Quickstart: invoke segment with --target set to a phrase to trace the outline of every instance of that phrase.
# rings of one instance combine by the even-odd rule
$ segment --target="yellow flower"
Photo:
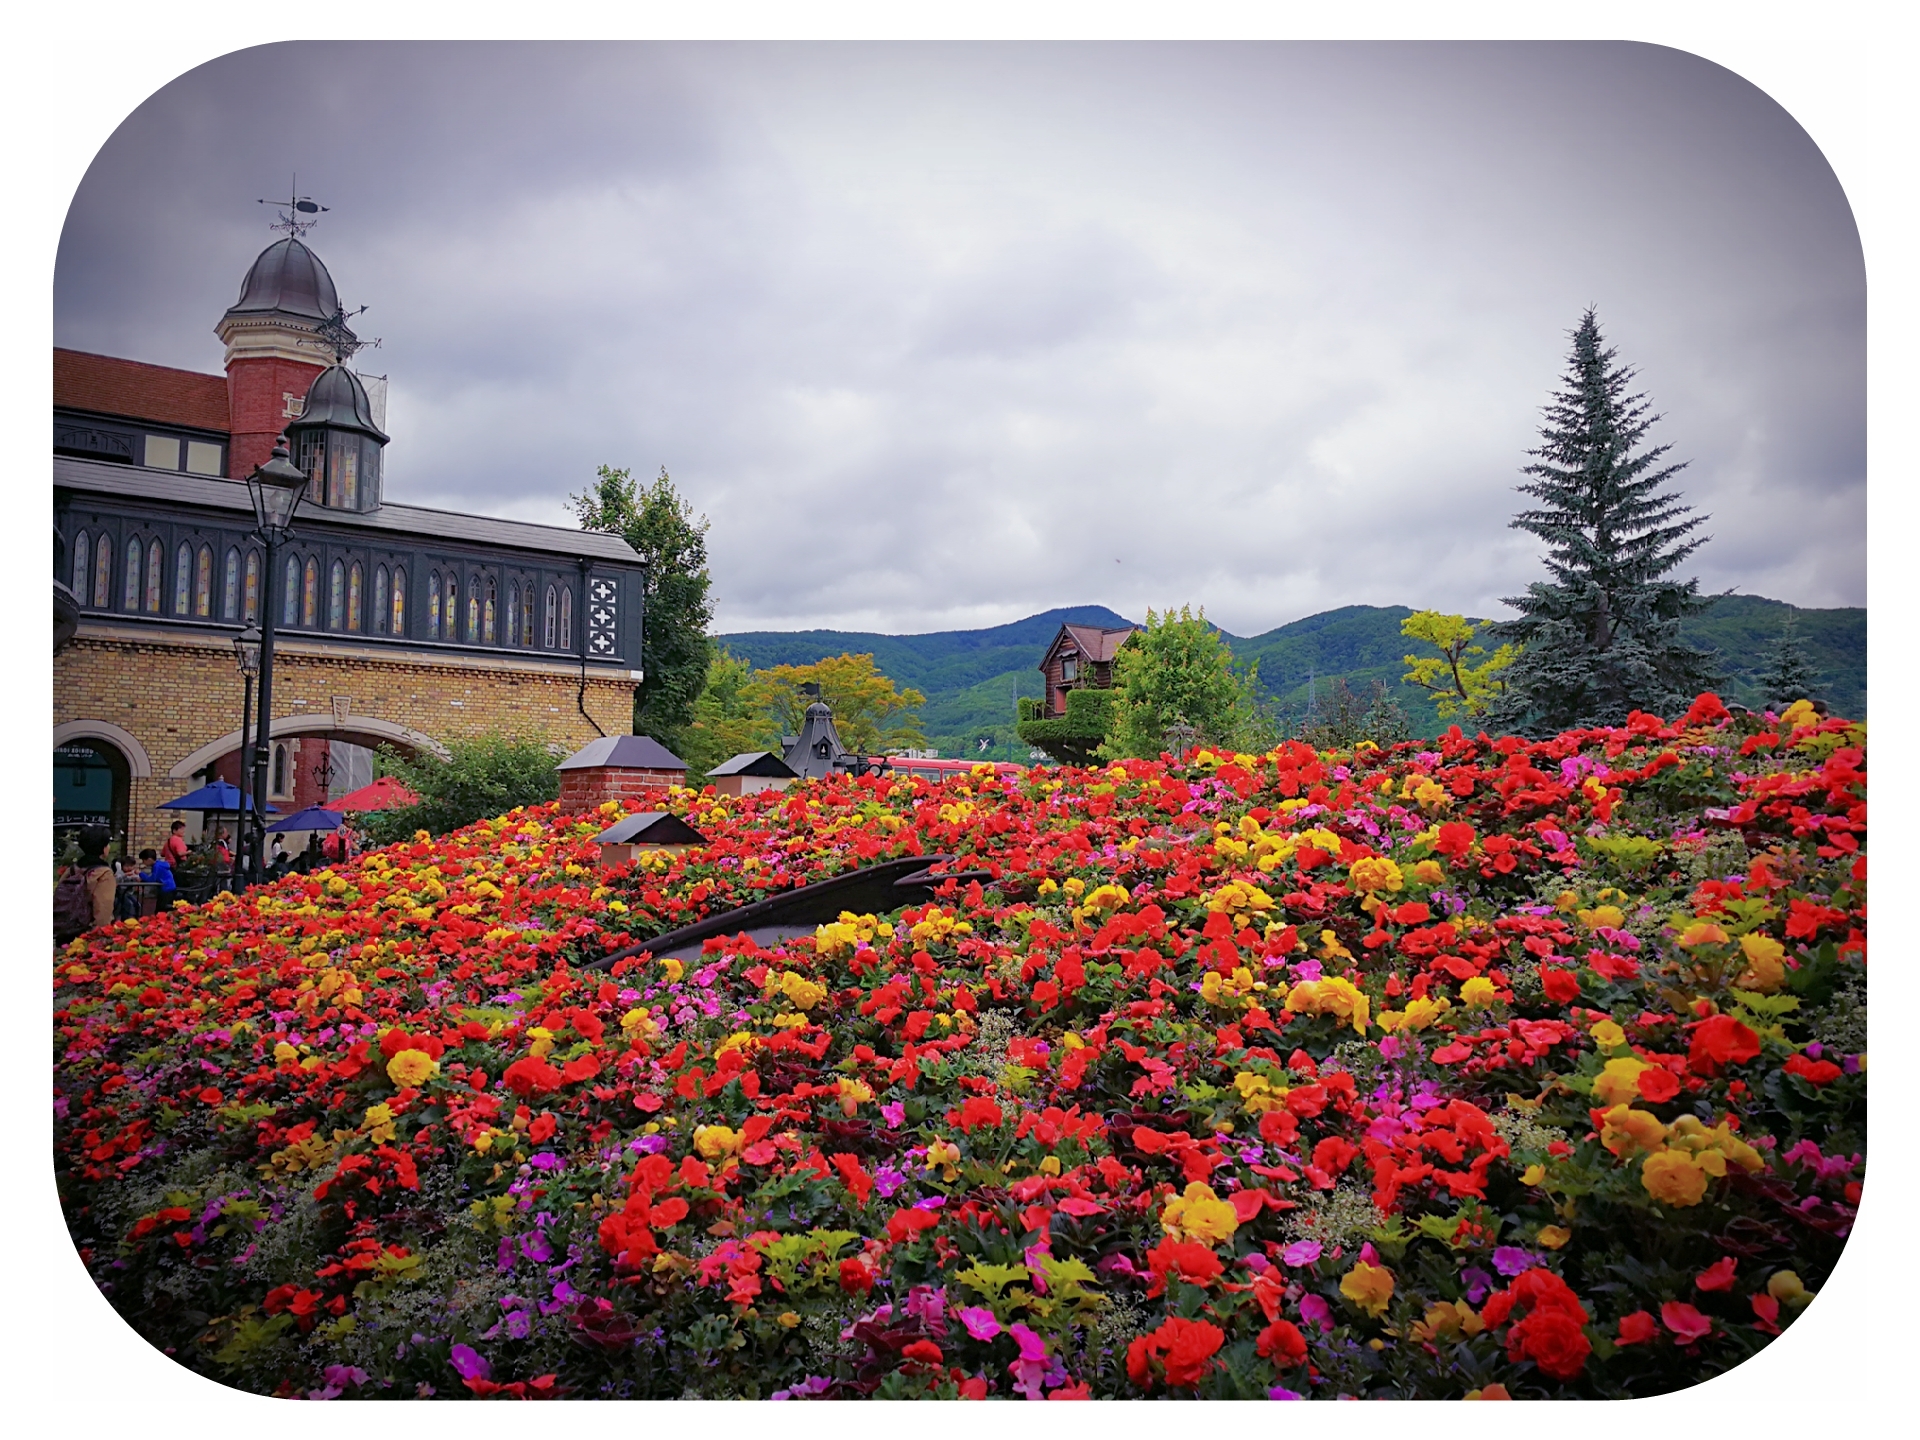
[[[284,1064],[298,1060],[298,1050],[290,1043],[283,1041],[276,1044],[273,1051],[274,1058],[277,1064]]]
[[[1635,1110],[1625,1103],[1617,1103],[1602,1115],[1601,1144],[1615,1156],[1625,1158],[1638,1149],[1657,1151],[1663,1148],[1667,1129],[1657,1117],[1646,1111]]]
[[[1688,1207],[1700,1203],[1705,1194],[1707,1174],[1691,1157],[1678,1151],[1668,1150],[1649,1156],[1643,1166],[1642,1185],[1657,1201],[1675,1207]]]
[[[1788,1270],[1774,1272],[1767,1282],[1767,1292],[1774,1299],[1783,1304],[1802,1306],[1813,1298],[1815,1293],[1807,1290],[1796,1272]]]
[[[1085,896],[1083,905],[1086,910],[1110,912],[1130,902],[1131,898],[1130,892],[1123,886],[1109,883],[1101,885]]]
[[[1486,1008],[1492,1005],[1497,997],[1497,988],[1492,981],[1483,976],[1473,976],[1463,983],[1460,990],[1460,999],[1465,1006],[1476,1009]]]
[[[1234,1086],[1239,1093],[1244,1107],[1249,1113],[1260,1114],[1280,1103],[1282,1097],[1275,1094],[1270,1083],[1266,1077],[1254,1072],[1241,1071],[1234,1076]]]
[[[1213,892],[1206,900],[1207,908],[1213,912],[1226,914],[1235,919],[1250,919],[1271,909],[1275,901],[1265,891],[1247,882],[1232,881]]]
[[[1804,698],[1796,701],[1780,714],[1780,723],[1789,726],[1812,725],[1820,718],[1810,702]]]
[[[696,1128],[693,1139],[695,1151],[705,1160],[714,1161],[736,1153],[741,1147],[741,1136],[730,1127],[714,1125],[701,1125]]]
[[[871,1088],[863,1082],[849,1077],[841,1076],[837,1082],[839,1091],[838,1102],[844,1116],[851,1118],[855,1115],[859,1104],[870,1101],[875,1097]]]
[[[669,957],[660,960],[659,964],[666,971],[669,982],[676,983],[681,979],[684,973],[684,964],[677,958]]]
[[[1210,1004],[1231,1005],[1254,990],[1255,980],[1249,968],[1242,966],[1233,970],[1230,976],[1223,977],[1216,971],[1209,970],[1202,977],[1201,990],[1202,998]]]
[[[1625,1033],[1617,1023],[1609,1019],[1600,1021],[1590,1028],[1589,1033],[1601,1049],[1610,1050],[1626,1043]]]
[[[1536,1235],[1537,1242],[1544,1247],[1556,1250],[1565,1246],[1571,1238],[1571,1231],[1563,1227],[1551,1224],[1542,1227]]]
[[[1539,1186],[1545,1178],[1545,1169],[1543,1165],[1536,1163],[1526,1167],[1521,1176],[1521,1182],[1528,1186]]]
[[[1170,1239],[1178,1241],[1190,1239],[1211,1245],[1230,1239],[1237,1228],[1236,1211],[1231,1203],[1220,1199],[1208,1185],[1195,1181],[1189,1183],[1183,1195],[1170,1198],[1160,1217],[1162,1228]]]
[[[1343,1019],[1350,1019],[1356,1034],[1365,1035],[1370,1015],[1370,1002],[1367,996],[1343,977],[1331,977],[1316,981],[1304,981],[1295,985],[1287,997],[1286,1008],[1290,1013],[1334,1016]]]
[[[1385,1310],[1394,1292],[1395,1280],[1391,1270],[1360,1261],[1342,1279],[1340,1289],[1343,1296],[1371,1317],[1378,1318]]]
[[[777,973],[770,972],[766,978],[767,988],[782,995],[799,1011],[808,1011],[823,1000],[827,993],[827,987],[817,982],[811,981],[794,970]]]
[[[801,1317],[795,1312],[789,1310],[783,1312],[777,1317],[777,1321],[783,1328],[792,1329],[801,1324]]]
[[[1685,929],[1679,937],[1677,943],[1684,948],[1693,948],[1707,944],[1728,944],[1729,938],[1724,930],[1719,926],[1710,922],[1695,921]]]
[[[1627,1104],[1639,1096],[1638,1076],[1651,1067],[1632,1055],[1608,1060],[1600,1074],[1594,1078],[1592,1095],[1601,1104],[1610,1106]]]
[[[395,1139],[395,1127],[390,1107],[383,1102],[367,1108],[362,1127],[375,1144],[385,1144]]]
[[[1042,879],[1037,889],[1037,894],[1046,895],[1056,893],[1060,888],[1056,882],[1050,878]]]
[[[415,1049],[402,1049],[390,1059],[386,1068],[388,1076],[396,1086],[406,1088],[419,1086],[438,1072],[437,1062],[423,1052]]]
[[[1425,885],[1440,885],[1446,881],[1446,871],[1440,862],[1429,858],[1418,862],[1413,869],[1413,874],[1416,880]]]
[[[660,1033],[660,1027],[651,1017],[648,1007],[638,1007],[626,1013],[621,1020],[622,1031],[628,1038],[649,1041],[656,1039]]]
[[[1625,919],[1624,913],[1619,907],[1608,904],[1578,910],[1576,918],[1588,929],[1603,927],[1617,929],[1623,926]]]
[[[1484,1321],[1465,1300],[1455,1302],[1441,1301],[1429,1306],[1422,1320],[1411,1327],[1411,1338],[1421,1342],[1430,1342],[1436,1339],[1451,1341],[1478,1335],[1484,1328]]]
[[[1384,857],[1366,857],[1355,862],[1349,869],[1349,887],[1356,892],[1399,891],[1404,887],[1404,878],[1400,867],[1393,861]]]
[[[1782,988],[1787,976],[1783,965],[1784,949],[1781,943],[1764,934],[1750,933],[1741,938],[1740,944],[1749,966],[1736,982],[1739,988],[1770,994]]]

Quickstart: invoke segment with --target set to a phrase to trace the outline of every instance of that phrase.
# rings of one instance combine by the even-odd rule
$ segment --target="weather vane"
[[[311,229],[317,220],[299,218],[324,213],[331,207],[320,206],[309,197],[298,195],[296,174],[291,185],[289,198],[285,202],[260,199],[257,203],[276,206],[279,219],[269,227],[274,230],[283,230],[296,239]]]
[[[299,342],[331,350],[336,364],[343,364],[361,349],[379,347],[380,339],[362,340],[349,328],[348,321],[367,310],[367,306],[363,305],[353,312],[346,312],[337,306],[333,314],[317,322],[314,328],[316,333],[313,339]]]

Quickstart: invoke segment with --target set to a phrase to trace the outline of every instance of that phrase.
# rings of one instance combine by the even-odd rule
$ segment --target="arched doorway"
[[[105,825],[110,830],[122,856],[127,850],[132,771],[127,757],[113,744],[99,738],[77,738],[53,747],[53,853],[62,853],[84,825]]]

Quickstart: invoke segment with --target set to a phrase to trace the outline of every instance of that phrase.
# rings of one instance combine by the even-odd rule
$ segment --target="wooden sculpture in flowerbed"
[[[248,1391],[315,1397],[1605,1397],[1673,1391],[1742,1363],[1800,1318],[1840,1258],[1861,1192],[1865,1130],[1865,727],[1811,712],[1733,717],[1706,695],[1686,715],[1529,741],[1460,734],[1378,750],[1218,755],[945,781],[841,777],[740,799],[669,795],[711,843],[598,871],[592,837],[610,817],[531,808],[250,893],[92,932],[55,956],[56,1175],[75,1246],[124,1322],[182,1365]],[[721,936],[687,959],[606,958],[655,934],[867,863],[919,853],[987,874],[890,914],[850,914],[775,945]]]

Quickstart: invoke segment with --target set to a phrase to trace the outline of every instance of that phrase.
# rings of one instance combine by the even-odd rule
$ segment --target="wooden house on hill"
[[[1068,693],[1073,690],[1087,688],[1105,689],[1111,687],[1114,658],[1119,648],[1134,631],[1135,627],[1109,629],[1084,625],[1064,624],[1046,651],[1039,667],[1045,679],[1045,716],[1058,717],[1066,714]]]

